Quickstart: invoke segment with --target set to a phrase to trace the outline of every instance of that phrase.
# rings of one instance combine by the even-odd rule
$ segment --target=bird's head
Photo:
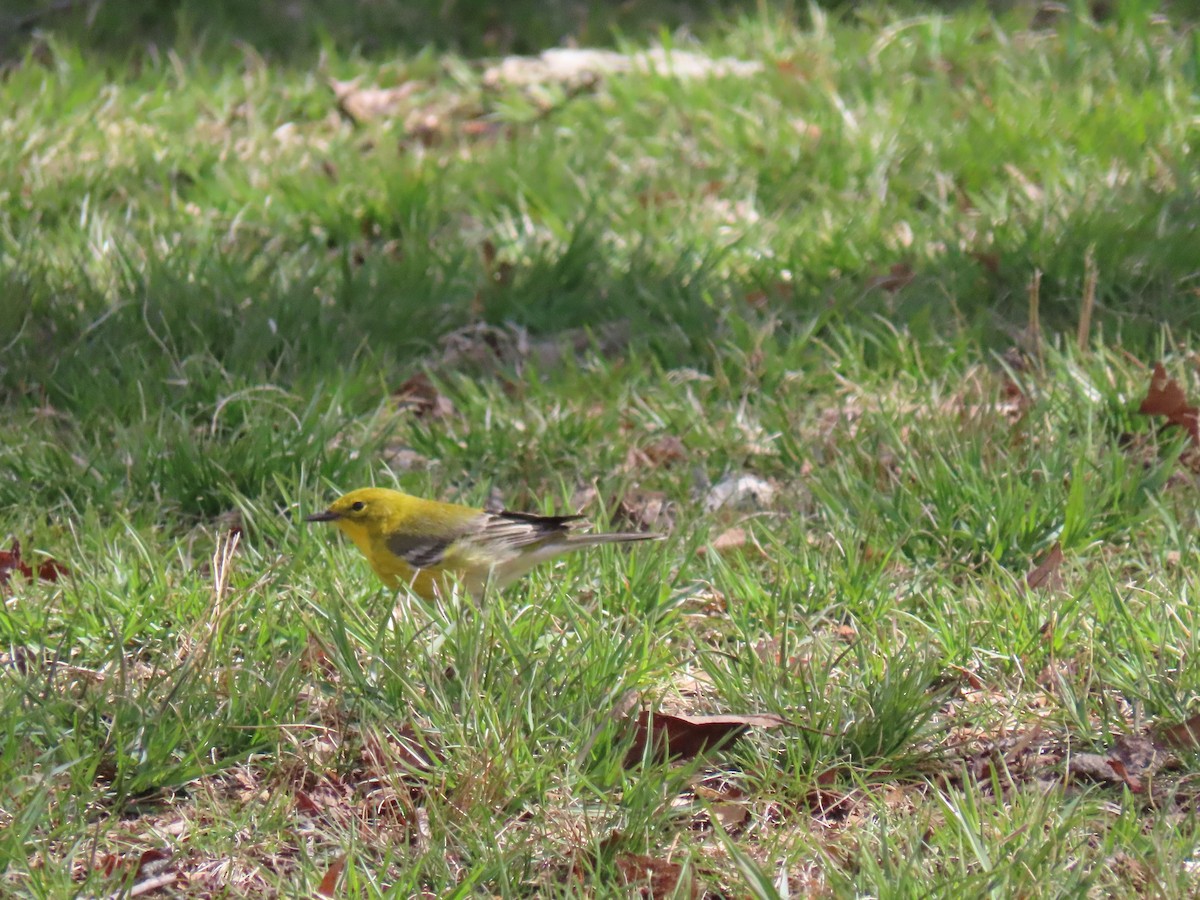
[[[331,522],[351,536],[370,533],[382,528],[394,511],[397,499],[402,496],[397,492],[382,488],[364,488],[349,492],[335,500],[325,511],[306,517],[305,522]]]

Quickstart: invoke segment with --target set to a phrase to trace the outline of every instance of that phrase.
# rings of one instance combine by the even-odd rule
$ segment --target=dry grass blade
[[[1081,309],[1077,332],[1077,348],[1082,352],[1086,351],[1090,339],[1091,325],[1095,303],[1098,274],[1095,258],[1095,245],[1088,247],[1085,257],[1085,276]]]

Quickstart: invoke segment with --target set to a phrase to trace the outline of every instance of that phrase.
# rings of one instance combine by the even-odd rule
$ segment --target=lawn
[[[1184,4],[861,4],[367,2],[53,4],[30,0],[0,8],[0,549],[0,666],[0,894],[23,897],[125,896],[1188,897],[1199,894],[1200,649],[1194,621],[1200,458],[1200,241],[1200,35]],[[585,512],[599,529],[654,530],[668,539],[570,555],[477,605],[456,595],[432,601],[384,590],[352,545],[304,519],[344,491],[373,483],[452,501],[545,513]],[[571,44],[616,51],[591,57],[516,58]]]

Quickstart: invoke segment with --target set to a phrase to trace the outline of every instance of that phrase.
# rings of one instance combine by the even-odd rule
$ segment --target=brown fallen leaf
[[[968,251],[968,255],[981,265],[983,268],[993,275],[997,275],[1000,273],[1001,261],[999,254],[995,252],[972,250],[974,251]]]
[[[296,789],[293,794],[293,798],[295,802],[295,808],[300,812],[310,816],[319,816],[322,812],[322,806],[316,802],[308,792],[301,789]]]
[[[332,863],[322,879],[316,891],[317,896],[324,897],[336,897],[337,884],[342,871],[346,863],[346,856],[342,855]]]
[[[1130,734],[1122,734],[1115,739],[1110,754],[1110,760],[1119,760],[1129,777],[1151,774],[1162,766],[1168,756],[1155,743],[1151,738],[1142,735]]]
[[[688,715],[657,713],[642,709],[634,721],[635,737],[625,760],[626,767],[635,764],[642,759],[648,748],[655,759],[689,759],[726,745],[754,727],[767,729],[790,724],[785,718],[772,714],[736,715]]]
[[[172,859],[172,853],[166,849],[150,848],[141,853],[134,864],[134,883],[126,896],[137,897],[151,893],[173,884],[177,877],[176,873],[166,871],[170,866]],[[111,874],[118,867],[109,856],[104,865],[107,874]]]
[[[1190,717],[1183,722],[1173,725],[1159,726],[1156,730],[1156,737],[1162,745],[1173,748],[1192,751],[1200,749],[1200,713]]]
[[[745,547],[748,542],[748,534],[744,528],[735,527],[727,530],[711,542],[712,549],[719,554],[725,553]]]
[[[69,575],[70,571],[66,566],[52,559],[41,562],[36,570],[39,579],[47,581],[56,582],[60,577]]]
[[[640,531],[670,531],[674,524],[674,505],[666,497],[664,492],[635,490],[628,491],[619,501],[608,504],[609,508],[615,508],[614,524],[620,524]]]
[[[814,815],[824,819],[840,820],[846,817],[852,810],[858,797],[858,791],[837,790],[821,787],[817,787],[808,791],[804,796],[804,803]]]
[[[7,585],[13,572],[18,572],[27,580],[39,579],[52,582],[56,582],[59,578],[70,574],[68,567],[52,559],[42,561],[35,570],[22,559],[20,542],[14,538],[9,551],[0,551],[0,588]]]
[[[411,411],[419,418],[428,417],[434,419],[446,418],[454,414],[455,408],[453,404],[432,382],[427,374],[422,372],[411,377],[392,393],[401,410]]]
[[[1015,425],[1023,419],[1031,405],[1031,399],[1025,392],[1020,385],[1007,375],[1004,379],[1001,391],[1001,398],[995,403],[995,408],[1007,421],[1011,425]]]
[[[488,281],[498,285],[505,286],[511,283],[515,267],[510,261],[498,261],[498,252],[493,242],[489,239],[485,239],[481,246],[481,252]]]
[[[815,815],[828,819],[841,819],[848,815],[861,795],[859,791],[849,790],[839,786],[839,782],[850,777],[851,770],[844,766],[833,766],[817,774],[814,787],[807,792],[804,797],[805,804]]]
[[[440,750],[432,737],[418,732],[414,726],[407,724],[397,730],[384,732],[366,731],[363,736],[362,764],[367,772],[374,775],[386,775],[399,772],[409,775],[416,775],[427,772],[433,767],[435,762],[442,759]]]
[[[729,834],[736,834],[746,824],[750,817],[750,808],[744,803],[727,802],[723,803],[715,803],[710,806],[711,817]]]
[[[678,889],[685,874],[685,868],[680,864],[646,855],[625,853],[614,857],[614,863],[624,884],[631,887],[638,887],[640,896],[653,898],[680,896]],[[686,892],[682,896],[699,897],[698,886],[692,881],[686,886]]]
[[[10,551],[0,551],[0,586],[6,586],[13,571],[19,572],[27,581],[33,578],[33,572],[31,567],[24,563],[21,558],[20,542],[14,538]]]
[[[625,469],[632,470],[651,468],[668,467],[677,462],[687,459],[686,449],[682,441],[674,435],[666,435],[642,447],[631,446],[626,454]]]
[[[702,557],[707,555],[710,550],[720,556],[739,551],[747,551],[759,556],[765,556],[764,550],[752,539],[746,529],[739,527],[732,527],[721,533],[707,545],[699,547],[696,554]]]
[[[1063,562],[1064,558],[1060,543],[1056,541],[1043,560],[1039,563],[1026,575],[1025,582],[1027,588],[1031,590],[1042,588],[1049,590],[1062,590],[1063,582],[1059,569]]]
[[[896,293],[914,280],[915,272],[910,264],[903,262],[899,262],[890,266],[887,274],[873,277],[868,281],[868,289],[877,288],[892,293]]]
[[[1169,762],[1171,755],[1160,747],[1149,737],[1133,734],[1123,734],[1116,737],[1110,751],[1105,755],[1086,753],[1078,754],[1072,757],[1068,767],[1069,775],[1103,783],[1123,784],[1136,794],[1146,793],[1147,779]]]
[[[696,799],[705,802],[706,808],[692,821],[695,827],[705,827],[715,820],[728,833],[736,833],[749,820],[751,811],[745,792],[734,786],[726,785],[716,788],[698,783],[694,788]]]
[[[1142,793],[1145,789],[1143,782],[1136,776],[1130,773],[1122,760],[1111,756],[1108,759],[1109,766],[1126,785],[1132,793]]]
[[[310,631],[300,658],[300,665],[303,672],[319,672],[328,679],[337,678],[338,670],[336,665],[329,655],[325,643],[314,633]]]
[[[737,833],[750,819],[750,808],[749,799],[741,788],[721,778],[712,786],[701,782],[692,787],[696,794],[696,799],[703,801],[704,806],[692,820],[692,828],[707,828],[715,821],[730,834]]]
[[[1106,755],[1091,753],[1078,753],[1071,756],[1068,765],[1068,773],[1071,777],[1104,784],[1115,784],[1122,783],[1124,779],[1118,774],[1110,763],[1110,758]]]
[[[328,79],[328,85],[333,92],[339,111],[356,124],[361,124],[371,119],[395,116],[403,109],[407,100],[419,86],[419,82],[409,81],[392,88],[360,87],[361,78],[357,77],[348,81],[341,81],[332,78]]]
[[[1156,363],[1153,370],[1150,387],[1146,397],[1139,406],[1138,412],[1145,415],[1164,415],[1169,423],[1185,428],[1193,443],[1200,444],[1200,407],[1189,404],[1183,387],[1168,375],[1162,363]]]

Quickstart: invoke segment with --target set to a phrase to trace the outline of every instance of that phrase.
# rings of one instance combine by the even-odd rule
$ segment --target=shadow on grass
[[[0,395],[15,399],[36,389],[55,406],[72,409],[74,387],[119,397],[146,383],[186,383],[197,360],[206,360],[232,384],[276,383],[293,390],[337,381],[349,371],[384,371],[395,387],[420,366],[439,366],[448,333],[471,326],[518,327],[537,340],[578,344],[580,330],[602,333],[618,325],[620,351],[651,354],[663,368],[706,367],[716,346],[729,339],[731,322],[771,322],[776,338],[811,330],[814,319],[852,323],[882,317],[921,341],[969,341],[1002,353],[1028,324],[1029,285],[1035,271],[1041,272],[1040,315],[1043,330],[1074,336],[1090,257],[1099,275],[1093,328],[1137,353],[1152,353],[1166,326],[1183,335],[1200,328],[1200,312],[1192,301],[1194,204],[1173,201],[1168,212],[1157,203],[1081,214],[1052,232],[998,235],[996,253],[985,257],[953,249],[929,260],[900,261],[904,277],[891,281],[880,276],[897,257],[883,243],[867,252],[877,269],[845,268],[837,243],[804,249],[790,261],[766,260],[732,274],[723,250],[710,246],[665,251],[663,246],[614,255],[603,224],[590,217],[575,223],[565,243],[540,248],[498,277],[473,246],[432,234],[410,234],[403,246],[441,248],[433,255],[375,245],[302,242],[270,250],[252,241],[233,248],[186,241],[167,256],[126,261],[115,277],[87,275],[82,266],[70,280],[32,253],[0,278],[9,306],[0,323],[13,334],[0,369]]]
[[[758,4],[744,0],[633,0],[629,2],[580,3],[569,0],[276,0],[252,3],[241,0],[132,0],[89,2],[66,0],[17,0],[0,19],[0,45],[8,56],[18,55],[35,29],[49,30],[91,52],[122,59],[133,53],[199,47],[219,57],[237,43],[247,44],[276,63],[310,65],[324,45],[345,52],[356,49],[369,56],[396,50],[413,51],[426,47],[459,52],[470,56],[536,52],[569,39],[583,45],[611,43],[615,34],[698,27],[715,15],[733,15],[754,10]]]

